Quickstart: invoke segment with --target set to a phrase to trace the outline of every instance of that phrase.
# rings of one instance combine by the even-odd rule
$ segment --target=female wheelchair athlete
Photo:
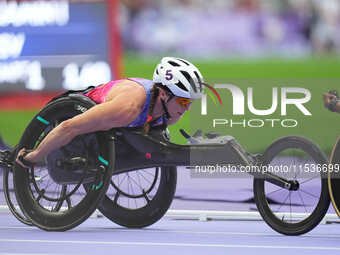
[[[250,155],[232,136],[219,136],[211,133],[206,139],[184,135],[196,144],[186,145],[178,145],[170,142],[163,127],[152,128],[147,135],[141,129],[131,128],[120,128],[78,136],[67,145],[50,153],[43,161],[29,169],[25,169],[14,163],[15,154],[21,148],[34,149],[51,130],[61,122],[85,111],[96,104],[82,94],[72,93],[57,98],[48,103],[34,118],[27,127],[18,145],[16,152],[10,153],[2,153],[2,165],[6,165],[4,188],[7,201],[11,210],[18,219],[27,224],[32,224],[47,231],[64,231],[75,227],[84,221],[98,208],[102,214],[114,222],[123,226],[134,228],[146,227],[158,221],[167,211],[175,194],[177,178],[177,166],[199,166],[216,164],[242,166],[257,166],[257,171],[249,173],[255,176],[253,186],[255,203],[265,222],[277,232],[287,235],[300,235],[312,230],[322,219],[327,212],[330,202],[327,184],[327,174],[322,172],[306,178],[295,171],[297,164],[327,164],[326,158],[316,144],[305,138],[293,136],[282,138],[272,143],[262,155]],[[288,173],[276,173],[263,170],[263,166],[277,166],[290,162]],[[15,198],[10,196],[10,185],[14,185]],[[292,213],[296,208],[304,213]],[[16,199],[20,209],[15,206],[14,199]],[[284,201],[278,203],[279,198]],[[302,197],[307,194],[307,198]]]

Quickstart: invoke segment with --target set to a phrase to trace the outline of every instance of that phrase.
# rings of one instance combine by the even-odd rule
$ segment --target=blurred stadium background
[[[336,88],[340,77],[340,28],[339,24],[340,0],[315,1],[311,0],[166,0],[114,0],[110,1],[0,1],[0,134],[9,145],[15,145],[27,123],[49,98],[65,89],[76,89],[122,77],[140,77],[151,78],[154,67],[161,56],[172,55],[190,59],[199,67],[209,83],[237,83],[245,94],[248,87],[253,87],[256,107],[266,109],[271,103],[271,91],[273,87],[302,87],[311,90],[312,100],[306,104],[313,116],[304,116],[291,110],[293,117],[300,122],[297,128],[264,127],[260,129],[237,127],[229,128],[216,128],[218,132],[232,134],[251,151],[260,151],[267,147],[273,139],[290,134],[301,134],[313,139],[328,153],[338,133],[336,126],[337,117],[324,109],[321,100],[322,92]],[[193,132],[198,124],[190,125],[190,118],[188,113],[182,121],[171,129],[174,142],[185,143],[176,130],[180,127],[184,127]],[[223,94],[225,119],[232,119],[230,94]],[[211,130],[211,121],[203,117],[202,128]],[[251,113],[246,112],[244,119],[255,118]],[[269,117],[283,117],[278,113]]]

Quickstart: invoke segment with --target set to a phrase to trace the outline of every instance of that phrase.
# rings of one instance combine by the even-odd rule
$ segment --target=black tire
[[[14,191],[13,174],[8,168],[4,168],[3,179],[3,185],[6,202],[11,213],[21,222],[26,225],[31,226],[33,225],[31,221],[24,215],[20,208],[20,207],[17,202]]]
[[[264,165],[271,165],[280,168],[280,159],[285,165],[287,161],[293,164],[284,169],[289,169],[290,178],[285,174],[286,178],[292,180],[292,177],[299,182],[300,188],[296,191],[290,191],[271,184],[263,179],[254,179],[254,196],[257,207],[265,222],[272,228],[281,234],[290,235],[300,235],[308,232],[318,225],[325,215],[329,207],[330,200],[327,183],[327,170],[323,171],[314,171],[317,173],[307,173],[307,167],[318,166],[315,164],[320,164],[320,166],[327,166],[327,160],[324,154],[316,144],[306,138],[300,137],[293,136],[289,137],[284,137],[274,142],[264,153]],[[296,219],[293,214],[292,209],[300,211],[303,210],[305,214],[299,214],[302,218]],[[299,156],[295,157],[291,154],[285,154],[280,158],[279,153],[286,151],[298,152]],[[288,196],[289,198],[289,212],[279,210],[288,206]],[[304,173],[299,172],[302,165]],[[292,198],[296,198],[294,203],[292,203]],[[271,188],[276,190],[270,193]],[[283,202],[278,203],[278,200],[283,200]],[[301,157],[303,153],[307,157]],[[304,181],[299,181],[302,177]],[[301,202],[303,207],[301,209]],[[284,193],[289,195],[283,195]]]
[[[64,231],[77,226],[87,219],[94,211],[97,207],[101,199],[105,194],[110,182],[114,167],[115,161],[114,144],[109,134],[105,132],[96,132],[96,133],[79,136],[74,139],[67,145],[60,149],[63,153],[66,148],[71,148],[75,147],[74,143],[84,141],[90,137],[98,148],[96,152],[90,151],[90,145],[85,147],[85,155],[93,157],[98,171],[92,173],[92,177],[90,185],[94,185],[92,189],[88,192],[80,189],[83,187],[84,180],[88,181],[89,172],[84,169],[80,169],[82,178],[76,179],[76,183],[65,184],[55,181],[50,173],[54,174],[46,163],[28,170],[21,167],[16,163],[14,167],[14,184],[17,200],[25,216],[32,221],[32,223],[42,229],[50,231]],[[59,99],[49,104],[38,113],[28,126],[23,135],[19,144],[19,148],[31,149],[36,147],[45,135],[57,124],[66,119],[71,118],[81,113],[85,110],[93,106],[83,100],[68,97]],[[37,182],[35,176],[37,176],[41,179]],[[104,171],[100,171],[99,164]],[[46,157],[45,162],[50,162]]]
[[[115,223],[128,228],[142,228],[152,225],[164,216],[171,204],[176,190],[177,178],[177,172],[176,167],[160,167],[155,169],[155,174],[152,178],[152,169],[134,171],[112,176],[111,185],[98,209],[99,209],[102,214]],[[123,187],[124,177],[126,181],[133,180],[127,186]],[[132,185],[136,186],[139,190],[134,189]]]

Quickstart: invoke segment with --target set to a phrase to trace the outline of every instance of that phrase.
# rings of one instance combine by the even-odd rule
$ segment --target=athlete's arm
[[[55,128],[46,136],[38,147],[32,152],[26,155],[25,159],[32,162],[37,162],[54,150],[67,144],[78,135],[98,131],[108,130],[115,127],[122,127],[127,125],[138,117],[142,110],[146,97],[144,88],[140,86],[118,86],[111,89],[116,91],[115,96],[105,103],[99,104],[91,108],[87,111],[70,119],[63,122]],[[23,150],[18,153],[21,155]],[[22,163],[17,160],[18,164]]]

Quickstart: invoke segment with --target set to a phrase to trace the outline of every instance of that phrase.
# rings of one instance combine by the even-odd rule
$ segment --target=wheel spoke
[[[301,188],[298,190],[304,193],[309,195],[310,196],[315,197],[313,198],[318,198],[319,200],[319,197],[308,192],[304,190],[302,190]]]
[[[304,181],[300,182],[300,185],[311,181],[314,179],[319,177],[320,176],[315,176],[313,177],[312,177]]]
[[[267,192],[267,196],[277,192],[280,191],[285,191],[285,189],[281,188],[278,189],[273,191],[272,191],[268,193]]]
[[[285,205],[285,204],[289,197],[289,194],[288,194],[284,201],[283,200],[283,204],[282,202],[281,204],[277,211],[281,211],[280,210],[283,205]]]
[[[298,194],[301,200],[306,213],[308,213],[307,210],[306,206],[303,199],[299,190],[298,189]]]
[[[141,171],[153,177],[154,177],[154,174],[147,171],[148,170],[143,169],[138,171]]]
[[[152,182],[147,179],[143,174],[142,177],[142,178],[150,184],[152,184]]]
[[[129,176],[130,180],[136,184],[138,188],[139,187],[142,191],[143,189],[141,184],[140,184],[136,181],[135,181],[133,177]]]
[[[129,174],[124,174],[124,177],[123,178],[119,183],[118,187],[120,187],[120,185],[121,185],[128,175]]]

